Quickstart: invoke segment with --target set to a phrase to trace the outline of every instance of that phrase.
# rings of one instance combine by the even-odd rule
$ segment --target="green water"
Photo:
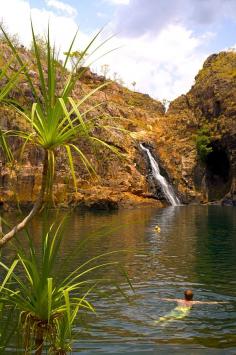
[[[118,294],[106,299],[99,299],[97,295],[90,295],[97,309],[97,315],[90,315],[84,318],[85,328],[77,327],[73,354],[109,353],[118,354],[172,353],[179,354],[236,354],[236,209],[232,207],[202,206],[181,206],[162,209],[141,209],[112,212],[77,212],[72,215],[66,228],[65,239],[63,243],[63,255],[58,262],[63,270],[63,263],[75,251],[79,240],[91,237],[85,248],[82,259],[86,259],[104,252],[122,249],[127,251],[113,257],[121,262],[128,272],[135,289],[134,295],[124,283],[124,287],[130,299],[129,303]],[[176,306],[175,302],[164,302],[159,298],[181,298],[185,288],[192,288],[195,300],[212,301],[228,301],[224,304],[195,305],[186,317],[166,324],[154,325],[153,319],[157,319],[169,312]],[[36,239],[41,227],[40,220],[35,220],[32,229]],[[115,276],[115,270],[107,271],[106,276]],[[157,224],[162,231],[158,234],[154,229]],[[78,264],[75,256],[70,262]],[[94,236],[102,230],[101,236]]]

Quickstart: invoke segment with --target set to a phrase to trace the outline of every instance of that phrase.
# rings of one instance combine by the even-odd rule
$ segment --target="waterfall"
[[[160,174],[160,170],[157,162],[152,155],[149,149],[143,146],[145,145],[141,144],[140,145],[141,149],[146,152],[150,162],[153,176],[160,186],[164,195],[173,207],[174,206],[180,205],[180,201],[174,192],[173,188],[172,187],[167,181],[165,177]]]

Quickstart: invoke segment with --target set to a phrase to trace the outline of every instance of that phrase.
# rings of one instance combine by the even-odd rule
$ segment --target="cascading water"
[[[149,159],[151,165],[152,171],[153,176],[159,184],[165,197],[169,201],[172,206],[175,206],[180,205],[180,201],[174,192],[173,188],[172,187],[167,181],[164,176],[160,175],[160,170],[158,164],[152,155],[149,149],[143,146],[145,145],[141,144],[140,145],[141,149],[146,152],[147,155]]]

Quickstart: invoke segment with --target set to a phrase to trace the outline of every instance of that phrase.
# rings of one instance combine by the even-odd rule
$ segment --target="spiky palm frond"
[[[91,124],[86,123],[85,117],[80,111],[81,106],[95,93],[106,85],[106,83],[91,91],[76,103],[70,96],[77,80],[81,74],[77,72],[79,61],[83,59],[92,44],[93,44],[100,32],[93,38],[82,53],[74,67],[70,72],[66,71],[66,65],[76,38],[76,34],[71,42],[63,67],[58,63],[55,48],[51,43],[49,27],[46,42],[46,62],[45,55],[41,58],[40,51],[33,25],[31,20],[31,26],[33,46],[38,80],[34,83],[30,74],[30,63],[24,63],[22,55],[19,49],[15,47],[8,35],[0,25],[6,41],[11,49],[23,72],[31,89],[35,101],[30,114],[15,106],[15,110],[24,118],[27,123],[25,132],[18,130],[6,132],[2,130],[0,132],[0,139],[6,154],[11,158],[11,153],[6,149],[7,135],[13,135],[22,138],[24,142],[21,156],[28,143],[39,146],[44,152],[44,157],[42,179],[40,193],[34,207],[28,216],[0,239],[0,248],[15,236],[15,234],[22,230],[33,217],[42,207],[45,200],[51,198],[54,178],[56,155],[64,148],[66,153],[72,178],[76,189],[76,177],[73,160],[73,153],[78,154],[82,162],[90,173],[95,174],[94,168],[79,146],[80,138],[86,138],[89,143],[97,142],[117,154],[118,150],[109,144],[92,135],[91,132]],[[67,75],[66,79],[59,90],[57,86],[58,78],[62,78]]]
[[[113,255],[118,252],[108,252],[92,258],[77,267],[70,273],[60,280],[58,278],[57,262],[59,257],[59,253],[63,236],[63,222],[58,225],[54,224],[45,232],[43,232],[41,239],[42,243],[40,252],[37,245],[33,242],[31,236],[27,234],[28,245],[23,247],[18,240],[16,247],[17,257],[9,268],[4,262],[0,262],[0,267],[7,273],[2,283],[0,289],[0,299],[8,304],[12,305],[18,309],[20,313],[20,320],[27,351],[34,347],[36,343],[42,346],[45,340],[49,342],[52,348],[63,349],[68,349],[72,335],[72,331],[75,320],[79,312],[83,311],[88,312],[95,312],[95,308],[89,300],[89,295],[96,290],[105,282],[115,285],[115,281],[109,280],[107,277],[101,278],[94,277],[94,272],[105,269],[108,267],[119,267],[118,261],[107,261],[106,258]],[[16,267],[20,267],[22,272],[16,272]],[[117,289],[123,294],[118,285]]]
[[[32,41],[39,81],[40,95],[38,93],[38,84],[33,82],[30,76],[29,69],[29,65],[25,64],[22,68],[30,86],[35,99],[30,115],[16,107],[19,114],[24,118],[31,128],[28,132],[15,131],[3,132],[0,137],[5,138],[6,135],[13,135],[25,139],[24,150],[29,142],[34,144],[48,151],[47,155],[49,160],[48,164],[49,170],[48,177],[51,177],[50,186],[53,181],[53,177],[55,158],[55,151],[60,148],[64,148],[66,152],[71,173],[76,188],[76,179],[72,151],[78,154],[89,173],[95,174],[94,168],[78,145],[80,137],[87,138],[90,143],[94,142],[99,143],[116,154],[119,152],[111,145],[91,135],[90,123],[84,121],[84,114],[79,113],[81,106],[95,93],[105,87],[109,83],[105,83],[94,89],[77,102],[70,96],[77,80],[82,74],[77,72],[80,63],[87,54],[90,48],[95,42],[101,31],[96,34],[81,53],[71,71],[67,73],[67,78],[64,83],[64,85],[58,93],[57,82],[61,70],[60,66],[57,62],[55,47],[51,46],[50,32],[48,27],[46,43],[46,60],[40,56],[40,50],[35,33],[33,25],[31,20]],[[13,44],[4,29],[2,28],[3,33],[7,42],[14,54],[20,65],[23,65],[23,60],[18,50]],[[76,33],[68,49],[64,63],[62,66],[65,69],[76,39]],[[91,52],[93,54],[103,45],[101,44]],[[107,43],[106,39],[103,43]]]

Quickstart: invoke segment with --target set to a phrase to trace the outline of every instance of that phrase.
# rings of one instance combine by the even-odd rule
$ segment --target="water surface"
[[[106,252],[123,249],[122,253],[112,256],[112,260],[119,260],[127,271],[135,289],[134,294],[123,281],[123,287],[129,297],[129,303],[118,292],[105,299],[100,299],[95,294],[90,296],[96,306],[97,314],[84,317],[85,328],[77,327],[74,354],[107,353],[120,354],[124,353],[135,354],[155,353],[204,354],[236,354],[236,209],[232,207],[206,206],[181,206],[162,209],[149,208],[111,212],[76,212],[71,216],[66,228],[63,244],[63,255],[58,261],[62,269],[64,262],[71,260],[71,268],[90,257]],[[175,302],[164,302],[160,298],[181,298],[186,287],[193,289],[195,300],[212,301],[228,301],[224,304],[195,305],[187,317],[164,324],[154,325],[153,321],[164,315],[175,307]],[[81,240],[89,238],[82,255],[76,258],[76,247]],[[41,227],[40,221],[36,220],[33,224],[32,229],[36,239]],[[116,276],[116,270],[106,270],[106,277]],[[155,225],[160,226],[160,234],[155,231]],[[111,255],[106,260],[111,261]],[[72,252],[74,257],[69,259]]]

